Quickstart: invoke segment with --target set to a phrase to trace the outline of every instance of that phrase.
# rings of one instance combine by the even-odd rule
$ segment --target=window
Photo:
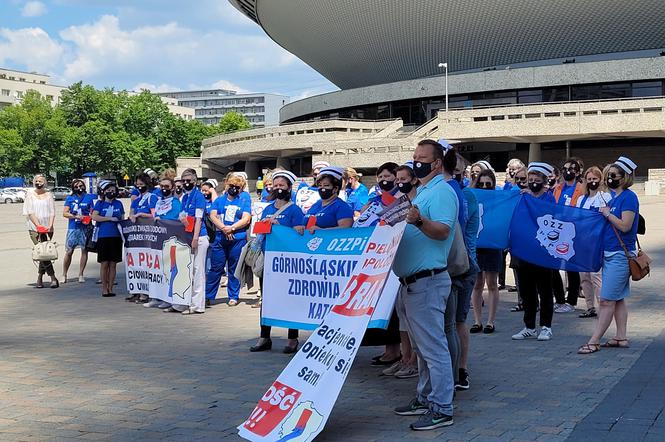
[[[16,96],[19,98],[23,98],[23,91],[16,91]]]
[[[1,96],[6,96],[6,97],[10,96],[10,90],[8,89],[2,89],[1,93],[3,95]]]
[[[47,100],[52,102],[54,97],[51,95],[46,95],[46,98]]]

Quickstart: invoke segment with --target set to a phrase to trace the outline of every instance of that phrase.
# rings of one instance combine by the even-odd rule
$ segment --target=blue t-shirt
[[[466,230],[466,225],[468,218],[468,204],[466,199],[463,193],[458,181],[453,178],[447,181],[447,182],[452,188],[454,190],[458,200],[458,205],[459,209],[458,214],[458,221],[463,232]]]
[[[264,188],[261,193],[260,201],[263,202],[268,202],[268,200],[267,199],[270,194],[266,188]]]
[[[182,211],[186,216],[197,218],[201,218],[200,236],[203,237],[207,235],[207,231],[203,219],[205,213],[206,199],[198,188],[195,188],[188,193],[184,194],[181,201]]]
[[[304,225],[302,211],[294,203],[272,219],[278,220],[279,225],[289,227]],[[269,206],[265,207],[262,214],[262,218],[265,219],[275,214],[279,210],[273,202]]]
[[[64,206],[69,208],[69,212],[73,215],[78,215],[89,216],[94,206],[94,196],[84,192],[81,196],[74,194],[68,196],[65,201]],[[79,219],[69,219],[68,226],[68,230],[74,230],[80,228],[84,228],[85,226]]]
[[[171,196],[167,198],[160,197],[157,202],[155,208],[155,216],[162,219],[171,220],[178,220],[181,209],[181,202],[175,197]]]
[[[569,186],[564,181],[561,193],[559,199],[557,203],[560,205],[570,205],[570,201],[571,201],[577,185],[577,182]]]
[[[612,199],[608,204],[610,208],[610,213],[620,219],[623,211],[631,211],[635,214],[633,223],[629,232],[624,232],[617,230],[628,251],[634,251],[636,247],[636,238],[639,220],[639,201],[637,196],[633,191],[626,189],[620,194]],[[613,252],[616,251],[624,251],[621,246],[608,220],[604,234],[604,250]]]
[[[507,181],[504,183],[503,190],[512,190],[514,186],[513,183]]]
[[[214,201],[210,210],[213,211],[217,211],[217,215],[225,226],[230,226],[241,220],[244,213],[247,213],[251,215],[251,197],[248,192],[241,192],[235,199],[231,200],[228,197],[227,192],[220,196]],[[234,234],[236,239],[245,239],[249,225],[241,230],[237,230]],[[218,231],[218,235],[222,235],[222,233]]]
[[[353,219],[353,209],[351,209],[350,205],[338,198],[335,198],[332,203],[324,207],[322,200],[317,201],[309,210],[305,216],[302,224],[307,226],[307,221],[310,216],[314,216],[317,218],[316,225],[320,228],[331,228],[338,227],[338,221],[344,219]]]
[[[541,195],[535,198],[539,199],[542,201],[549,202],[555,204],[556,204],[556,201],[552,192],[548,191],[546,191]],[[529,195],[532,196],[533,198],[533,195]]]
[[[97,212],[100,216],[113,217],[120,219],[124,216],[124,206],[119,200],[115,199],[110,202],[106,201],[97,201],[93,210]],[[118,229],[118,222],[109,221],[97,222],[98,234],[98,238],[113,237],[119,237],[120,233]]]
[[[162,197],[162,192],[160,188],[158,187],[154,187],[151,193],[156,196],[158,197]]]
[[[367,204],[369,197],[369,192],[366,186],[360,183],[357,189],[353,189],[347,188],[346,190],[347,198],[346,203],[351,207],[354,212],[358,212]]]
[[[131,203],[131,208],[134,214],[144,213],[147,214],[151,214],[154,209],[158,199],[158,197],[153,193],[146,192],[142,195],[140,195],[135,199]]]

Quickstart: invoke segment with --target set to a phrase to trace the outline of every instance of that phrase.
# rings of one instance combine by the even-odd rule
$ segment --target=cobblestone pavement
[[[127,303],[121,298],[101,298],[95,281],[99,267],[94,262],[88,267],[86,284],[71,281],[57,290],[32,288],[36,271],[29,259],[29,243],[18,205],[0,206],[0,268],[5,270],[0,282],[0,440],[202,440],[237,439],[235,427],[242,422],[289,360],[280,351],[287,331],[275,328],[275,351],[251,355],[248,350],[258,335],[258,309],[250,309],[256,294],[243,294],[243,303],[234,309],[219,304],[202,315],[184,317]],[[407,428],[412,419],[392,415],[392,407],[406,403],[413,397],[416,381],[379,377],[380,370],[369,366],[370,357],[380,352],[378,348],[362,348],[320,441],[414,440],[418,439],[490,441],[495,440],[606,440],[664,439],[663,430],[665,336],[663,330],[662,262],[665,258],[665,228],[657,222],[665,213],[665,198],[641,198],[650,233],[642,244],[657,261],[651,277],[634,285],[629,324],[632,348],[619,350],[605,349],[591,356],[576,355],[577,347],[588,339],[594,322],[569,313],[555,315],[552,342],[513,342],[509,336],[521,328],[521,314],[508,312],[516,296],[503,291],[495,335],[472,335],[471,390],[457,394],[454,426],[439,430],[414,434]],[[64,221],[59,220],[58,241],[63,242]],[[124,292],[122,276],[118,292]]]

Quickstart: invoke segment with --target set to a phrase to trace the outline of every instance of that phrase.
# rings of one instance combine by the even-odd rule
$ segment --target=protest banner
[[[603,245],[603,233],[607,222],[599,212],[542,201],[526,194],[520,200],[513,214],[510,232],[510,249],[512,254],[523,260],[546,268],[576,272],[597,272],[602,267]]]
[[[369,239],[374,231],[374,227],[327,230],[320,230],[313,234],[306,231],[302,236],[293,229],[277,225],[272,227],[272,233],[266,236],[264,275],[264,291],[263,295],[261,324],[265,325],[306,330],[313,330],[318,327],[325,316],[336,303],[349,278],[359,261]],[[394,293],[383,296],[369,325],[370,328],[387,328],[399,283],[395,275],[391,275],[388,286]]]
[[[403,218],[408,202],[400,201],[393,210],[385,213],[385,219],[391,219],[390,223],[382,223],[374,228],[364,244],[361,260],[354,268],[341,294],[322,322],[263,396],[246,421],[238,427],[240,436],[250,441],[311,441],[322,431],[350,369],[361,342],[371,316],[384,290],[405,226]]]
[[[178,221],[137,218],[136,223],[126,220],[120,223],[125,247],[125,266],[127,289],[130,294],[146,294],[151,297],[175,304],[190,305],[192,290],[193,258],[191,250],[192,234],[185,231],[184,225]]]
[[[510,227],[513,213],[520,199],[521,195],[518,191],[471,189],[478,202],[479,208],[479,225],[476,248],[504,249],[508,248]]]

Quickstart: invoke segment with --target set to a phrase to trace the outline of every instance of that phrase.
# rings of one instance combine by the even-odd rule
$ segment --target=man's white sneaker
[[[538,341],[549,341],[552,337],[553,336],[551,328],[543,326],[537,338]]]
[[[149,308],[155,307],[159,306],[162,302],[161,300],[157,299],[151,299],[150,301],[143,304],[144,307]]]
[[[514,335],[512,337],[513,340],[522,340],[536,337],[537,335],[536,329],[529,329],[525,327],[521,331]]]
[[[402,364],[401,360],[396,362],[391,366],[383,370],[382,372],[384,376],[394,376],[395,374],[396,373],[402,369]]]

